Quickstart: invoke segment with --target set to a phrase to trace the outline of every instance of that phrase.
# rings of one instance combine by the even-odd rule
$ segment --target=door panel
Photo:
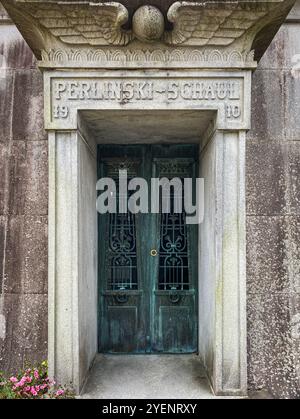
[[[172,200],[169,214],[113,214],[99,216],[99,352],[122,353],[188,353],[197,351],[197,226],[189,226],[185,224],[185,213],[176,214]],[[195,157],[199,154],[196,146],[103,146],[99,147],[99,177],[111,177],[117,181],[120,170],[128,170],[128,180],[133,177],[142,177],[150,183],[151,177],[183,178],[196,176],[197,164]]]
[[[187,225],[183,199],[182,203],[183,213],[176,213],[174,206],[175,191],[171,190],[171,196],[170,213],[162,213],[160,206],[160,212],[156,217],[156,240],[158,248],[158,255],[155,261],[154,275],[155,291],[153,295],[154,300],[153,339],[153,350],[157,352],[170,353],[191,353],[197,351],[197,258],[192,249],[197,249],[197,226]],[[154,158],[152,171],[154,177],[171,179],[178,178],[184,183],[184,178],[195,178],[196,170],[195,158],[178,157],[178,152],[174,146],[169,152],[174,153],[174,158]],[[154,150],[155,157],[161,152]]]
[[[99,321],[100,331],[99,335],[100,351],[112,353],[134,353],[145,352],[147,342],[146,338],[148,325],[147,312],[143,309],[149,297],[145,291],[145,276],[143,272],[141,236],[140,232],[142,228],[140,215],[136,215],[129,213],[123,214],[118,213],[99,216],[99,272],[100,306]],[[127,169],[128,181],[134,177],[141,176],[143,158],[135,149],[123,147],[122,150],[108,147],[101,150],[99,157],[99,177],[108,177],[114,179],[118,187],[119,171]],[[119,197],[117,192],[117,203]]]
[[[137,303],[133,306],[120,306],[108,305],[107,316],[108,328],[108,341],[111,346],[107,348],[112,352],[133,352],[136,348],[136,344],[135,344],[138,333],[138,316]]]
[[[183,300],[181,300],[181,305],[171,307],[168,298],[161,298],[157,305],[159,306],[159,314],[158,347],[161,352],[170,353],[187,353],[196,351],[196,348],[192,347],[191,343],[194,339],[194,326],[191,320],[191,316],[193,319],[193,311],[187,299],[184,304],[189,304],[187,305],[183,305]]]

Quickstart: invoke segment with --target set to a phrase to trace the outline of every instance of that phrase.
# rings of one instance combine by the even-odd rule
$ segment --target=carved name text
[[[157,95],[163,95],[167,101],[174,101],[178,99],[187,100],[236,100],[240,99],[240,94],[239,83],[232,81],[171,81],[163,84],[163,85],[151,81],[57,81],[54,84],[54,99],[58,101],[63,100],[73,101],[88,100],[112,101],[127,102],[133,100],[139,101],[148,100],[155,100]]]

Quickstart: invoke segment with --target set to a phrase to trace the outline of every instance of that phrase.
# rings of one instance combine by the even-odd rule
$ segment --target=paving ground
[[[99,355],[97,358],[82,394],[81,398],[106,399],[206,399],[216,398],[212,393],[203,368],[197,356],[191,355],[167,355],[127,356]]]

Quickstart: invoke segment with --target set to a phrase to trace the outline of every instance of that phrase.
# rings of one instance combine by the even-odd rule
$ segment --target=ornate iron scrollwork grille
[[[138,288],[137,267],[136,244],[136,228],[134,215],[127,213],[129,214],[110,214],[109,227],[109,237],[107,261],[108,265],[108,288],[111,290],[135,290]]]
[[[185,213],[175,213],[173,204],[175,195],[171,194],[171,210],[170,214],[165,214],[161,213],[160,218],[160,245],[159,276],[159,290],[189,290],[189,269],[188,246],[187,233],[185,221]]]
[[[107,228],[107,244],[106,261],[107,283],[108,290],[118,291],[119,290],[138,290],[137,257],[136,230],[136,216],[130,213],[120,214],[118,210],[116,214],[109,214],[109,220]],[[135,176],[137,176],[137,171],[136,162],[129,160],[115,158],[106,162],[107,166],[106,174],[115,181],[117,188],[117,193],[116,198],[118,207],[119,197],[119,170],[127,170],[128,182]]]
[[[190,290],[190,260],[188,238],[188,232],[186,222],[186,214],[184,211],[183,192],[181,197],[182,201],[182,213],[175,213],[175,199],[180,199],[174,195],[174,188],[171,188],[170,195],[170,213],[160,213],[160,238],[159,261],[159,271],[158,290]],[[193,167],[194,161],[187,159],[177,159],[173,160],[165,159],[165,161],[158,159],[157,163],[157,169],[160,175],[169,178],[179,177],[184,185],[184,177],[191,177],[193,173]]]

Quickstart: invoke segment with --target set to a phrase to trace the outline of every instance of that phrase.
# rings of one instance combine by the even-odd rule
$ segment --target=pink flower
[[[23,376],[21,380],[16,384],[16,387],[23,387],[27,381],[27,378],[29,377]]]
[[[32,378],[30,377],[26,377],[26,382],[30,384],[32,382]]]
[[[44,384],[40,386],[40,389],[43,390],[47,388],[49,386],[46,384]]]
[[[50,379],[48,379],[48,383],[49,387],[57,385],[56,384],[56,382]]]
[[[27,369],[26,372],[28,374],[32,373],[31,372],[31,369]]]
[[[19,380],[15,377],[11,377],[10,380],[11,383],[17,383],[18,381]]]
[[[35,389],[38,393],[40,391],[40,387],[38,384],[36,387],[35,385]]]
[[[39,379],[39,374],[38,370],[35,370],[34,373],[34,377],[35,379]]]
[[[33,396],[37,396],[37,394],[38,394],[33,386],[31,387],[31,391],[30,391]]]
[[[59,390],[56,392],[56,396],[59,396],[57,397],[64,395],[64,390]]]
[[[31,388],[32,387],[28,386],[24,388],[25,393],[26,392],[30,392],[31,390]]]

